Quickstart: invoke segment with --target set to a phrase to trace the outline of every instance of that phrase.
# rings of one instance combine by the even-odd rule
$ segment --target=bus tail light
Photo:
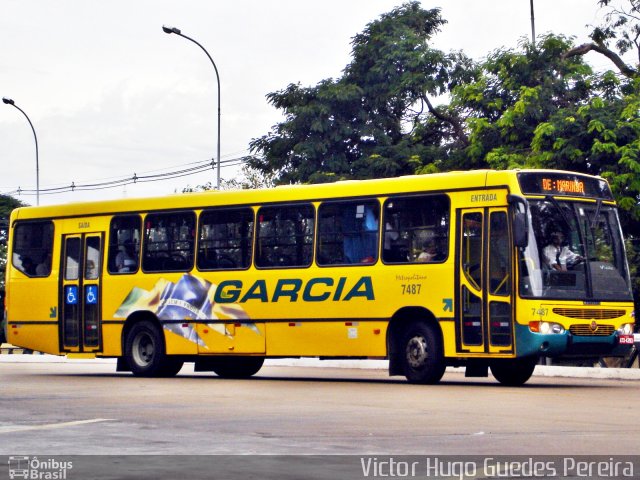
[[[563,326],[557,323],[552,322],[538,321],[529,322],[529,330],[535,333],[548,334],[561,334],[565,332],[565,330]]]

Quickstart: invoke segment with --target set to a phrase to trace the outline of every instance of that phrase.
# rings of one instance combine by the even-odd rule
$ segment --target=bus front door
[[[101,234],[75,234],[63,236],[63,255],[61,260],[60,311],[60,330],[61,351],[72,353],[88,353],[100,351],[101,347],[101,284],[100,280],[102,267],[101,263],[103,239]]]
[[[508,216],[507,208],[479,208],[459,210],[457,219],[457,275],[458,281],[456,317],[456,348],[459,353],[496,354],[513,354],[512,268]]]

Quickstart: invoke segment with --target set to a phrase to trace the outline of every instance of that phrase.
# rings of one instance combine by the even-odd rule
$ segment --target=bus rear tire
[[[130,369],[135,376],[150,377],[165,377],[174,376],[179,372],[183,365],[183,361],[166,355],[164,339],[162,332],[154,323],[144,320],[134,324],[128,332],[125,341],[125,357]]]
[[[156,376],[163,377],[174,377],[180,372],[185,362],[176,358],[172,358],[171,356],[166,356],[165,362],[158,375]]]
[[[490,365],[491,372],[498,382],[506,386],[520,386],[527,382],[532,375],[538,360],[538,357],[526,357],[524,358],[495,360]]]
[[[438,333],[433,326],[423,323],[416,322],[410,325],[404,333],[399,353],[403,371],[405,376],[410,383],[421,384],[433,384],[438,383],[444,374],[446,366],[444,359],[442,342]]]
[[[212,363],[211,368],[215,374],[222,378],[229,378],[236,379],[249,378],[258,372],[261,368],[264,362],[264,357],[240,356],[227,356],[225,357],[216,357]]]

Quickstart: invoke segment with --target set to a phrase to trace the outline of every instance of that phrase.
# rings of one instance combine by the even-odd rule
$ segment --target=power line
[[[76,191],[88,191],[101,190],[120,187],[131,184],[157,182],[194,175],[215,169],[216,163],[214,159],[209,159],[204,161],[189,163],[190,167],[155,174],[139,175],[135,173],[131,176],[118,178],[111,180],[99,182],[83,183],[76,184],[74,181],[67,185],[39,189],[40,195],[52,195]],[[245,155],[241,157],[231,158],[220,161],[220,167],[231,167],[245,164],[252,156]],[[18,186],[18,189],[0,194],[13,196],[18,195],[34,195],[38,191],[31,189],[23,189]]]
[[[157,172],[161,172],[170,171],[177,168],[183,168],[190,165],[196,165],[209,164],[214,159],[206,159],[208,160],[203,160],[192,162],[176,164],[162,168],[144,171],[142,174],[149,174]],[[241,150],[222,155],[222,165],[231,161],[242,160],[251,156],[245,154],[247,150]],[[81,183],[93,182],[102,183],[114,180],[118,180],[122,179],[122,176],[112,176],[96,179],[91,179],[83,180]],[[49,188],[60,186],[66,187],[69,184],[65,183],[58,183],[50,185]],[[8,190],[12,187],[4,186],[0,186],[0,190]],[[231,165],[224,165],[225,167]]]

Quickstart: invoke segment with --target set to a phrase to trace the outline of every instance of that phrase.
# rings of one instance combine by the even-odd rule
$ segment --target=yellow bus
[[[336,358],[388,358],[390,375],[403,375],[412,383],[438,383],[447,366],[465,366],[466,376],[487,376],[489,371],[503,384],[518,385],[528,381],[540,357],[624,356],[633,344],[633,302],[623,240],[614,200],[605,179],[570,172],[546,170],[489,171],[485,170],[246,191],[214,191],[153,198],[21,208],[11,214],[5,314],[7,341],[18,346],[55,355],[117,358],[117,369],[142,376],[173,376],[189,361],[197,371],[212,371],[223,377],[246,378],[258,372],[265,358],[303,357]]]

